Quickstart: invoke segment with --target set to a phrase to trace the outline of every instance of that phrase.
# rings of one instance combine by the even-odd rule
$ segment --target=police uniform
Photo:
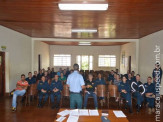
[[[149,97],[145,97],[146,100],[148,104],[149,109],[150,108],[154,108],[155,102],[155,98],[152,96],[155,95],[155,86],[152,82],[151,84],[145,83],[144,85],[145,87],[145,91],[146,89],[145,93],[154,93]]]
[[[140,81],[133,81],[131,84],[131,90],[133,94],[133,98],[134,96],[137,100],[138,109],[136,110],[139,112],[141,105],[142,101],[143,103],[145,90],[143,83]]]
[[[36,79],[34,77],[30,78],[28,78],[30,77],[26,78],[26,82],[27,81],[29,85],[34,84],[36,83]]]
[[[114,79],[114,75],[110,74],[109,73],[108,79],[109,83],[111,80],[113,83]]]
[[[98,79],[100,78],[96,79],[95,84],[96,86],[101,85],[106,85],[106,83],[104,79],[105,78]],[[103,100],[104,98],[105,97],[100,97],[100,100]]]
[[[125,82],[127,83],[121,82],[120,83],[118,87],[118,89],[120,93],[121,97],[125,99],[129,107],[130,106],[131,108],[131,89],[129,83]],[[124,90],[128,93],[124,93],[120,91]]]
[[[59,107],[59,105],[61,97],[61,92],[63,88],[61,81],[58,80],[58,81],[53,80],[51,83],[50,88],[51,94],[50,94],[52,105],[53,103],[53,107]],[[54,100],[56,95],[57,99],[57,103],[55,105],[54,101],[55,102]],[[53,89],[58,89],[59,91],[58,92],[54,92]]]
[[[97,99],[97,95],[94,93],[95,91],[96,86],[94,81],[89,81],[88,79],[85,83],[86,89],[87,92],[85,93],[84,104],[84,108],[88,107],[87,106],[88,97],[93,97],[94,99],[94,103],[96,110],[98,106]],[[87,89],[87,85],[90,85],[89,89],[88,87]]]
[[[47,81],[43,82],[44,81],[40,81],[38,84],[37,88],[38,90],[39,101],[39,105],[41,105],[42,100],[43,96],[45,96],[43,104],[44,105],[48,98],[49,94],[50,93],[48,93],[50,89],[49,90],[49,85]],[[42,89],[46,90],[46,93],[44,93],[40,90]]]

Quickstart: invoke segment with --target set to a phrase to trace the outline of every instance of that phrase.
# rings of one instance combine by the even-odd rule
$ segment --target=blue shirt
[[[57,74],[59,76],[62,74],[58,71]]]
[[[144,84],[145,89],[145,93],[151,93],[155,94],[155,86],[152,82],[150,85],[147,83]]]
[[[60,94],[63,88],[61,81],[57,81],[57,83],[54,79],[51,83],[50,87],[50,91],[53,91],[54,88],[59,89],[59,91],[55,93]]]
[[[126,83],[120,82],[119,86],[118,87],[119,92],[121,92],[121,90],[126,90],[127,93],[130,93],[131,90],[130,85],[127,81]]]
[[[30,80],[29,78],[30,77],[26,78],[26,80],[30,86],[30,84],[35,84],[36,82],[36,80],[33,76]]]
[[[77,71],[75,71],[69,75],[67,81],[67,83],[70,87],[70,92],[77,92],[78,93],[82,91],[82,87],[81,86],[85,85],[84,80],[82,75],[78,73],[80,72]]]
[[[108,81],[112,81],[113,83],[114,79],[114,75],[110,74],[109,73]]]
[[[96,79],[95,84],[96,82],[96,86],[99,85],[106,85],[106,83],[104,79],[103,78],[101,79]]]
[[[40,92],[41,89],[43,89],[47,91],[49,91],[49,85],[47,81],[43,82],[44,81],[40,81],[38,84],[37,88]]]

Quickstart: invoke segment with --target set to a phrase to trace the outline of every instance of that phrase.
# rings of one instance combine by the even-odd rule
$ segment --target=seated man
[[[86,109],[87,105],[88,97],[92,96],[94,99],[95,110],[96,109],[98,109],[97,97],[96,92],[95,82],[93,80],[93,76],[94,75],[90,74],[88,75],[88,79],[85,83],[86,88],[84,102],[84,109]]]
[[[137,112],[141,111],[140,110],[141,105],[144,99],[144,97],[145,89],[143,84],[140,80],[140,76],[138,73],[136,76],[136,81],[133,81],[131,84],[131,89],[133,94],[133,98],[134,96],[137,100]]]
[[[117,86],[120,84],[121,80],[120,76],[121,75],[117,74],[115,79],[114,80],[113,84]]]
[[[133,81],[131,73],[130,74],[129,72],[127,81],[131,86],[132,81]]]
[[[111,82],[115,81],[114,80],[114,74],[115,74],[113,70],[111,70],[111,72],[108,77],[108,81]]]
[[[151,112],[155,112],[154,105],[155,107],[155,86],[152,82],[152,77],[148,77],[147,79],[147,83],[144,84],[146,92],[145,91],[145,96],[148,106],[148,113],[151,114]]]
[[[59,107],[61,96],[61,92],[63,88],[61,81],[58,80],[58,75],[56,75],[55,74],[54,79],[51,83],[50,88],[51,94],[50,94],[52,105],[52,109],[56,108],[60,108]],[[55,97],[57,97],[57,101],[55,104],[55,99],[54,101]]]
[[[34,84],[36,83],[36,79],[33,77],[32,78],[32,73],[30,71],[28,74],[28,78],[26,78],[26,82],[27,81],[29,85]]]
[[[120,86],[119,84],[118,89],[120,93],[121,97],[125,99],[127,104],[126,105],[126,109],[128,105],[129,107],[129,112],[132,113],[132,110],[131,99],[130,86],[128,82],[127,84],[127,79],[124,75],[122,78],[122,82],[120,82]]]
[[[96,86],[101,85],[106,85],[106,83],[104,79],[104,77],[103,79],[101,73],[98,73],[98,77],[95,82]],[[105,104],[105,100],[104,97],[100,97],[101,103],[101,105],[103,101]]]
[[[38,84],[37,89],[38,90],[39,102],[38,107],[40,107],[38,108],[43,107],[47,100],[49,95],[48,96],[49,89],[49,85],[47,81],[45,80],[45,76],[42,76],[41,80]],[[42,102],[43,96],[45,96],[43,103],[42,105]]]
[[[33,79],[34,78],[36,79],[36,83],[39,79],[37,71],[34,71]]]
[[[12,105],[12,110],[13,112],[16,111],[16,106],[17,104],[16,105],[17,101],[16,103],[17,99],[17,96],[23,96],[26,92],[26,90],[28,86],[28,83],[29,82],[25,81],[25,76],[23,73],[21,76],[21,80],[17,82],[16,87],[16,88],[13,94]]]

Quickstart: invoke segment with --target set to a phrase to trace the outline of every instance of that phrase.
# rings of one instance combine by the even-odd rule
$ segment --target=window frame
[[[70,67],[71,65],[71,56],[73,55],[69,54],[55,54],[53,56],[53,66],[56,67]],[[65,55],[69,56],[70,58],[70,65],[62,65],[64,64],[60,65],[55,65],[54,62],[55,55],[58,55],[59,58],[59,55]],[[61,57],[62,56],[60,56],[60,57]],[[62,57],[63,59],[63,56]]]
[[[102,67],[104,68],[105,67],[115,68],[117,65],[117,56],[115,55],[98,55],[98,66],[99,68]],[[100,61],[100,56],[116,56],[115,57],[116,62],[115,60],[115,66],[99,66],[99,61],[100,63],[99,59]],[[108,57],[108,58],[112,58],[110,57]],[[105,58],[107,58],[105,57],[103,57]]]

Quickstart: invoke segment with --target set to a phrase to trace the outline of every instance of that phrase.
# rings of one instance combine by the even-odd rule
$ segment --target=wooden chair
[[[69,98],[70,94],[68,85],[66,83],[65,85],[64,83],[62,92],[61,95],[62,93],[61,98],[61,102],[60,106],[62,107],[63,103],[63,98],[66,98],[64,99]]]
[[[109,100],[111,97],[117,99],[115,98],[120,97],[120,95],[118,91],[118,87],[115,85],[108,85],[108,92],[107,94],[108,106],[109,109],[109,103],[110,101]],[[118,102],[117,101],[118,104],[118,108],[119,106],[119,99]]]
[[[31,84],[27,93],[28,103],[30,106],[31,98],[34,99],[35,96],[37,96],[37,84]]]
[[[104,85],[97,85],[97,97],[104,97],[104,101],[101,100],[100,103],[101,101],[101,105],[102,107],[105,102],[106,92],[106,86]]]

